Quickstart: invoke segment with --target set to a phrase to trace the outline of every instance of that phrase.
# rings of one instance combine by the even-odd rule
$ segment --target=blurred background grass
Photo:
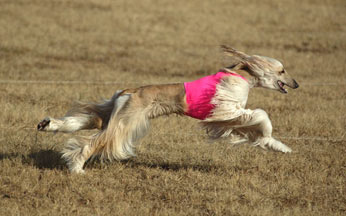
[[[346,84],[345,70],[346,30],[346,3],[341,0],[298,1],[294,0],[272,1],[233,0],[227,1],[167,1],[145,0],[141,1],[49,0],[1,0],[0,5],[0,115],[0,214],[5,215],[110,215],[344,215],[346,210],[346,181],[345,138],[346,118],[345,114]],[[126,162],[107,163],[91,162],[87,164],[87,174],[83,176],[70,175],[59,153],[69,135],[37,134],[35,128],[37,122],[47,115],[62,116],[75,100],[94,101],[110,97],[115,90],[149,84],[189,81],[215,72],[226,63],[218,48],[220,44],[228,44],[247,53],[274,57],[282,61],[289,72],[301,84],[300,88],[285,95],[262,89],[255,89],[250,93],[249,108],[262,108],[268,112],[274,127],[274,135],[294,149],[294,154],[285,155],[246,146],[232,147],[224,139],[210,144],[194,119],[172,116],[154,120],[151,131],[138,148],[138,156]],[[77,81],[73,83],[59,84],[59,81]],[[105,82],[113,82],[108,85],[101,85]]]

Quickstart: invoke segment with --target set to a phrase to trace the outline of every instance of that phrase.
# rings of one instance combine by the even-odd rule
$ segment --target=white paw
[[[82,169],[74,169],[69,171],[71,171],[71,173],[81,174],[85,174],[85,171]]]
[[[266,148],[267,146],[272,149],[278,151],[280,151],[284,153],[288,153],[292,152],[292,149],[287,146],[281,142],[271,137],[266,137],[259,139],[256,144],[263,148]]]
[[[272,148],[273,150],[280,151],[284,153],[288,153],[292,152],[292,149],[287,146],[281,142],[277,140],[273,139],[268,143],[268,146]]]
[[[288,153],[292,152],[292,149],[285,145],[286,144],[280,143],[282,144],[281,149],[277,149],[280,151],[284,153]]]
[[[79,156],[79,161],[78,159],[76,159],[72,162],[68,162],[68,164],[67,164],[71,173],[82,174],[86,173],[85,172],[83,168],[84,163],[85,161],[81,159],[80,158],[82,156]]]

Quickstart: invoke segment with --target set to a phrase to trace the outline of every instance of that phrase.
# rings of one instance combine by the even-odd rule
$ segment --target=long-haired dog
[[[55,118],[47,117],[37,125],[39,131],[60,132],[73,132],[85,129],[100,129],[98,133],[89,137],[71,138],[67,143],[62,152],[62,156],[66,161],[71,172],[84,173],[83,166],[88,159],[97,155],[106,160],[122,160],[134,156],[134,151],[137,141],[146,134],[149,127],[149,120],[160,116],[174,113],[182,115],[187,115],[202,120],[201,123],[211,138],[229,137],[232,143],[241,143],[246,142],[264,148],[269,148],[286,153],[291,152],[290,148],[272,137],[272,124],[266,112],[261,109],[250,110],[245,108],[247,102],[249,90],[254,87],[260,87],[277,90],[282,93],[288,93],[284,86],[292,88],[298,88],[298,84],[287,72],[279,61],[272,58],[256,55],[251,56],[226,46],[222,46],[224,53],[232,58],[234,63],[215,74],[191,82],[172,84],[153,85],[117,91],[111,99],[99,104],[91,103],[81,103],[69,111],[63,118]]]

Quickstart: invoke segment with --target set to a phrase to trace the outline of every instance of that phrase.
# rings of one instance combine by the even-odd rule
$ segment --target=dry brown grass
[[[127,1],[67,0],[59,1],[45,0],[1,0],[0,5],[0,128],[0,215],[290,215],[346,215],[346,157],[345,136],[346,64],[346,4],[344,0],[306,1],[297,0],[273,1],[234,0],[230,1],[176,1],[160,0]],[[250,108],[260,107],[268,111],[274,126],[274,137],[320,137],[326,140],[280,139],[294,149],[294,153],[285,155],[246,146],[232,147],[224,140],[210,144],[193,119],[173,116],[154,120],[150,132],[138,149],[138,156],[126,162],[103,164],[97,162],[87,163],[87,175],[70,175],[59,153],[69,135],[37,134],[33,127],[46,115],[62,116],[74,100],[89,101],[111,96],[115,90],[144,84],[188,81],[214,72],[221,67],[220,56],[217,52],[217,46],[223,43],[229,44],[240,50],[274,57],[282,60],[288,70],[301,84],[301,88],[286,95],[266,90],[256,89],[251,92],[249,103]],[[119,83],[114,85],[21,83],[7,83],[6,80],[97,81],[113,81]],[[322,85],[325,83],[336,83],[339,85]]]

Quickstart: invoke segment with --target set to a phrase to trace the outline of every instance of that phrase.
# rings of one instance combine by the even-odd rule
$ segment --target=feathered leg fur
[[[141,112],[130,112],[131,107],[128,103],[131,96],[127,94],[120,96],[114,100],[113,111],[106,128],[93,136],[86,138],[85,137],[78,139],[70,139],[62,152],[63,156],[62,157],[66,160],[71,172],[82,173],[84,163],[92,156],[97,155],[101,155],[101,159],[111,160],[115,159],[119,160],[126,159],[131,156],[134,156],[134,145],[137,140],[144,136],[149,126],[149,122],[144,110]]]
[[[165,85],[149,86],[141,88],[119,91],[109,100],[101,104],[81,104],[67,113],[66,116],[58,119],[52,118],[46,118],[39,123],[38,129],[42,131],[65,132],[73,132],[84,129],[90,129],[97,128],[102,130],[94,135],[89,137],[71,138],[67,143],[65,147],[62,151],[62,156],[66,161],[71,172],[80,173],[84,172],[83,167],[85,162],[92,156],[100,155],[102,160],[123,160],[135,155],[134,149],[137,141],[145,135],[149,127],[149,119],[168,114],[175,113],[180,114],[184,113],[184,86],[181,84],[169,84]]]
[[[210,137],[215,139],[217,138],[231,136],[231,140],[233,144],[236,144],[246,142],[250,142],[252,145],[259,146],[265,149],[268,147],[275,150],[287,153],[292,151],[288,146],[277,140],[272,137],[272,125],[270,120],[267,114],[264,110],[260,109],[256,109],[254,110],[244,110],[244,114],[234,119],[221,121],[206,121],[202,122],[203,127],[206,129]]]
[[[180,114],[186,114],[189,109],[186,98],[184,83],[178,84],[167,84],[141,87],[117,92],[111,99],[101,104],[81,104],[76,108],[71,110],[63,118],[55,118],[47,117],[38,124],[38,131],[65,132],[69,133],[84,129],[100,129],[98,133],[92,136],[69,140],[63,151],[63,158],[67,161],[70,171],[79,173],[83,172],[83,166],[86,160],[95,155],[100,155],[102,159],[111,160],[115,159],[120,160],[133,156],[136,142],[144,136],[149,126],[149,119],[173,113]],[[210,116],[202,122],[209,135],[214,138],[231,136],[233,143],[249,142],[256,146],[264,148],[268,147],[278,151],[291,152],[290,148],[272,137],[272,124],[266,112],[260,109],[250,110],[245,108],[250,88],[260,87],[277,90],[283,93],[288,93],[284,87],[298,88],[298,83],[290,77],[280,62],[272,58],[255,55],[251,56],[226,46],[222,46],[224,52],[237,60],[230,67],[224,68],[224,71],[239,74],[235,76],[225,76],[216,87],[216,92],[210,102],[214,107]]]

